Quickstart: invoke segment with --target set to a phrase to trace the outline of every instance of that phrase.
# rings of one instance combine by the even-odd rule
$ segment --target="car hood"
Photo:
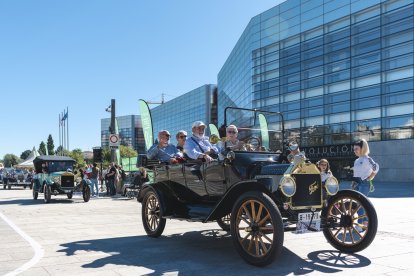
[[[74,174],[70,172],[63,171],[61,172],[53,172],[48,175],[53,176],[59,176],[59,177],[63,175],[69,176],[73,176]]]

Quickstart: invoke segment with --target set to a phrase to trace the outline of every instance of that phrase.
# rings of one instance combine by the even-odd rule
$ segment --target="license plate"
[[[318,212],[313,213],[311,212],[307,212],[305,213],[299,213],[298,216],[298,221],[296,229],[296,233],[306,233],[311,232],[320,231],[320,213]],[[309,230],[308,230],[308,226],[309,226],[315,231]],[[312,215],[313,215],[313,219],[312,219]],[[311,218],[312,220],[312,222],[311,223]]]

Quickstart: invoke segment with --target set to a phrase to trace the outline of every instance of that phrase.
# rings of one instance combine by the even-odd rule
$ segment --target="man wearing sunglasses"
[[[201,121],[197,121],[192,124],[192,136],[187,139],[184,145],[184,151],[188,157],[195,160],[197,159],[201,159],[209,163],[218,157],[218,150],[216,146],[212,145],[209,141],[209,137],[205,136],[205,131],[206,125]]]
[[[154,144],[148,151],[147,154],[147,158],[150,159],[158,159],[158,160],[163,162],[178,163],[179,159],[182,159],[183,155],[183,154],[179,152],[177,148],[173,145],[169,143],[170,137],[171,137],[170,133],[166,130],[161,130],[158,134],[158,144]]]

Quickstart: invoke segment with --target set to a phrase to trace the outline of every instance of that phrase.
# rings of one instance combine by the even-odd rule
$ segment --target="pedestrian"
[[[321,177],[322,183],[326,183],[325,182],[328,178],[333,176],[332,172],[331,172],[329,163],[327,159],[322,159],[317,162],[317,166],[319,170],[321,173]]]
[[[93,197],[99,197],[99,191],[98,180],[99,170],[97,167],[97,163],[93,163],[93,166],[90,173],[90,178],[89,178],[92,184],[92,191]]]
[[[118,165],[118,193],[122,193],[123,189],[123,186],[125,182],[126,178],[126,174],[121,165]]]
[[[110,196],[114,196],[116,194],[115,185],[115,181],[117,170],[116,172],[115,164],[112,162],[108,172],[106,175],[108,182],[109,194]]]

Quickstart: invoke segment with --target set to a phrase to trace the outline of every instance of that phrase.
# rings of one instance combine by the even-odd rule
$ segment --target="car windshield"
[[[72,172],[73,170],[73,162],[63,161],[49,161],[48,164],[48,169],[49,173],[54,172],[63,171],[67,171],[69,168]]]
[[[279,114],[263,111],[247,110],[231,108],[226,108],[226,124],[227,128],[223,125],[220,129],[221,139],[225,144],[225,148],[232,148],[237,151],[276,152],[282,152],[283,148],[283,135],[282,118]]]

